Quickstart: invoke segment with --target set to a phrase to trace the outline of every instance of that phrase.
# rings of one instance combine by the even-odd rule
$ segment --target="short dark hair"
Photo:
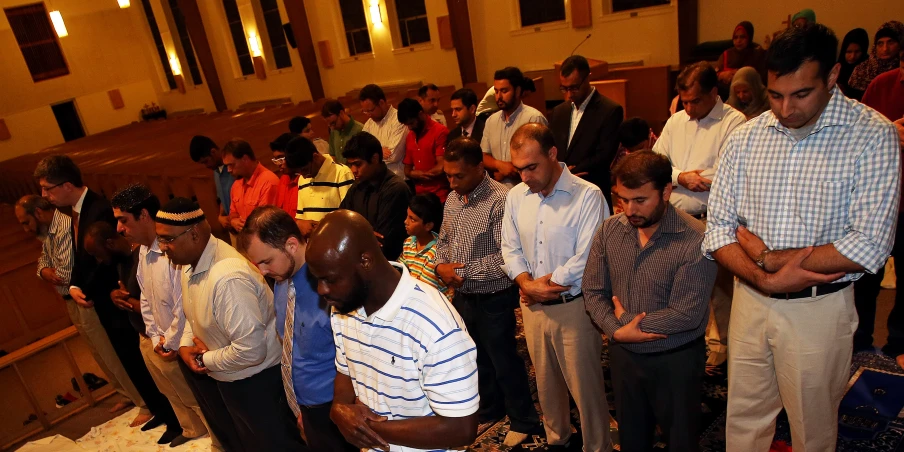
[[[826,81],[830,71],[836,63],[838,40],[833,31],[824,25],[816,23],[807,25],[801,28],[791,27],[775,38],[767,51],[766,62],[766,69],[779,77],[795,72],[805,63],[814,61],[819,64],[819,76]]]
[[[272,205],[266,205],[255,208],[247,218],[239,238],[244,249],[247,249],[253,237],[257,237],[263,243],[273,248],[282,249],[289,238],[294,237],[303,243],[303,238],[294,218],[280,208]]]
[[[649,139],[650,135],[650,126],[644,119],[637,117],[626,119],[619,127],[617,133],[619,141],[625,148],[630,149],[644,141]]]
[[[529,92],[536,92],[537,90],[535,84],[535,83],[532,79],[528,77],[524,77],[522,83],[522,94]]]
[[[371,100],[375,104],[381,100],[385,101],[386,99],[385,93],[383,91],[378,85],[374,84],[368,84],[362,88],[359,94],[359,101]]]
[[[301,168],[309,164],[312,160],[314,154],[318,152],[315,145],[308,139],[304,137],[293,137],[286,145],[284,149],[286,166],[290,168]]]
[[[400,123],[404,124],[413,119],[417,119],[420,112],[424,111],[422,106],[417,100],[410,98],[404,98],[399,104],[397,108],[397,118]]]
[[[333,99],[327,99],[323,105],[321,111],[321,115],[324,117],[328,117],[332,115],[339,115],[344,109],[344,108],[340,101]]]
[[[346,143],[342,154],[345,159],[360,159],[370,163],[374,155],[378,155],[382,156],[382,145],[376,137],[367,132],[362,131],[351,137]]]
[[[613,181],[620,182],[624,186],[631,189],[635,189],[652,182],[655,189],[662,191],[668,185],[672,183],[672,169],[670,161],[665,156],[648,150],[631,153],[622,158],[615,167],[613,171]]]
[[[113,225],[105,221],[97,221],[89,226],[86,232],[86,235],[92,237],[97,242],[101,242],[99,246],[103,246],[103,242],[120,237]]]
[[[479,165],[483,160],[483,154],[480,143],[471,137],[458,137],[451,141],[446,145],[443,157],[445,161],[451,162],[462,161],[470,165],[475,166]]]
[[[687,66],[681,71],[677,78],[676,87],[676,91],[686,91],[692,88],[695,83],[699,84],[702,92],[707,93],[718,85],[718,77],[716,72],[712,65],[705,61],[701,61]]]
[[[435,91],[439,91],[439,89],[436,84],[431,83],[427,83],[429,84],[422,85],[418,90],[418,95],[421,99],[426,98],[428,91],[432,90]]]
[[[16,205],[23,209],[28,215],[34,216],[37,209],[45,211],[52,211],[55,207],[47,199],[34,194],[24,196],[17,201]]]
[[[543,124],[537,123],[527,123],[519,127],[513,135],[510,141],[511,149],[516,151],[520,150],[527,140],[537,142],[540,146],[544,154],[549,155],[549,151],[555,146],[555,138],[553,133],[549,127]]]
[[[63,155],[52,155],[42,159],[38,164],[33,175],[35,179],[45,179],[49,184],[59,185],[68,182],[77,187],[84,186],[80,169],[69,156]]]
[[[570,76],[576,69],[581,78],[586,77],[590,72],[590,68],[589,63],[585,57],[578,55],[572,55],[563,61],[560,70],[560,74],[565,77]]]
[[[524,88],[524,76],[520,69],[516,67],[505,67],[505,68],[495,71],[494,76],[494,80],[508,80],[510,84],[514,87],[519,87]]]
[[[247,156],[252,160],[256,160],[255,154],[249,142],[242,139],[232,139],[226,143],[222,150],[223,153],[231,155],[236,159],[240,159],[245,156]]]
[[[201,135],[197,135],[191,139],[189,152],[191,158],[194,162],[198,162],[202,159],[210,155],[212,149],[219,149],[215,142],[209,137]]]
[[[306,117],[302,116],[296,116],[291,118],[288,124],[289,131],[292,133],[297,135],[302,133],[307,126],[311,123],[311,120]]]
[[[444,206],[440,199],[436,194],[427,192],[413,197],[410,202],[408,208],[425,223],[433,223],[432,231],[438,232],[442,223]]]
[[[478,99],[476,93],[472,90],[468,88],[463,88],[456,91],[451,95],[450,100],[460,100],[463,105],[467,108],[478,105]]]
[[[115,193],[111,200],[112,207],[128,213],[138,220],[142,210],[146,210],[152,220],[156,221],[156,216],[161,207],[161,203],[159,199],[146,185],[140,184],[133,184]]]
[[[284,133],[279,136],[273,141],[269,145],[271,151],[278,152],[285,152],[286,147],[288,143],[299,135],[292,133]]]

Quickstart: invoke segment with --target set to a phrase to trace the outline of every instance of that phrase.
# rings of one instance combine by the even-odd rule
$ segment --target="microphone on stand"
[[[571,56],[573,56],[576,50],[591,37],[592,33],[588,33],[588,34],[573,50],[570,55]]]

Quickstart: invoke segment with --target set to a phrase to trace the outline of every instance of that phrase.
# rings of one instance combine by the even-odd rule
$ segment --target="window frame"
[[[237,0],[221,0],[226,25],[238,65],[239,73],[241,77],[246,77],[255,74],[254,64],[245,30]],[[241,38],[235,35],[240,32]]]
[[[50,80],[72,74],[69,65],[62,48],[59,37],[55,30],[49,15],[50,12],[44,2],[38,2],[36,3],[12,6],[3,9],[10,27],[10,31],[13,35],[17,46],[25,64],[26,68],[34,83]],[[12,24],[9,20],[11,11],[14,16],[23,16],[27,14],[33,15],[37,17],[44,17],[46,20],[46,25],[50,32],[50,38],[37,41],[32,41],[25,44],[20,43]],[[34,72],[23,49],[28,49],[38,46],[44,46],[48,44],[53,44],[53,48],[58,52],[60,61],[63,65],[41,72]],[[25,12],[32,8],[34,12]]]
[[[564,0],[562,0],[565,7],[565,19],[536,25],[522,26],[520,10],[520,0],[510,0],[510,5],[512,21],[510,32],[510,36],[519,36],[542,32],[569,28],[571,21],[571,10]]]
[[[361,6],[365,23],[363,28],[356,28],[350,31],[346,28],[342,7],[342,0],[335,0],[331,2],[334,8],[336,22],[337,26],[335,30],[337,34],[337,41],[345,45],[340,45],[340,62],[347,61],[355,61],[361,58],[373,58],[374,54],[373,43],[373,37],[371,33],[371,29],[372,23],[364,0],[358,0]],[[350,33],[361,32],[366,31],[370,47],[370,51],[366,51],[352,53],[351,48],[353,44],[349,40]],[[347,1],[355,1],[353,0],[344,0]]]
[[[639,17],[643,17],[664,14],[669,14],[673,12],[677,9],[677,0],[671,0],[667,4],[647,6],[643,7],[615,12],[612,11],[612,0],[600,0],[599,7],[600,12],[597,16],[603,21],[616,21],[629,19]]]
[[[191,38],[186,26],[184,15],[178,5],[177,0],[168,0],[164,4],[169,10],[173,27],[170,29],[171,35],[175,29],[174,43],[178,43],[182,50],[182,54],[186,64],[182,64],[182,58],[180,58],[180,65],[182,66],[183,78],[187,71],[193,85],[202,85],[204,82],[204,78],[196,56],[195,51],[191,42]],[[185,35],[181,34],[184,30]]]
[[[434,33],[431,29],[430,14],[425,0],[415,0],[420,1],[424,4],[424,14],[403,19],[400,16],[400,11],[398,3],[405,0],[386,0],[386,4],[392,36],[392,42],[395,53],[402,53],[410,51],[431,48],[433,43]],[[404,29],[407,32],[407,21],[422,20],[426,23],[428,40],[411,44],[410,33],[405,33],[408,35],[403,37],[403,21],[406,22]],[[405,43],[406,37],[408,41],[407,46]]]
[[[258,19],[258,24],[259,34],[261,35],[262,45],[266,43],[266,47],[269,47],[269,56],[272,56],[267,60],[272,60],[272,69],[278,70],[291,69],[293,65],[290,46],[286,37],[282,14],[280,11],[278,0],[259,0],[255,6],[260,7],[255,9],[255,14]],[[267,18],[277,17],[279,20],[279,25],[278,30],[272,30]],[[268,2],[272,1],[272,8],[265,9],[264,1]],[[260,23],[263,23],[266,34],[260,32]],[[274,45],[274,40],[279,41]],[[281,61],[282,57],[286,59]]]
[[[163,42],[155,14],[149,0],[139,0],[142,6],[142,12],[143,12],[156,50],[159,58],[167,85],[170,91],[176,90],[177,86],[173,72],[169,62],[169,56],[166,49],[165,43]]]

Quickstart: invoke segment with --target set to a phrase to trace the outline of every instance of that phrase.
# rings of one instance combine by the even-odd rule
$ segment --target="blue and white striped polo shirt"
[[[393,294],[382,308],[368,316],[362,308],[353,314],[345,315],[332,311],[331,320],[335,338],[337,370],[351,378],[358,399],[378,414],[393,420],[436,415],[448,417],[464,417],[477,412],[479,402],[475,344],[467,332],[459,315],[447,300],[431,285],[414,279],[403,265],[393,262],[402,274],[400,281]],[[419,449],[392,445],[391,451],[415,451]]]

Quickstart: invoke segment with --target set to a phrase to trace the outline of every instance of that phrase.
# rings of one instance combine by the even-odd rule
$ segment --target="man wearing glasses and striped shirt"
[[[838,40],[829,28],[818,24],[785,30],[771,45],[767,58],[768,88],[772,110],[738,128],[730,138],[717,170],[710,198],[709,220],[702,250],[737,275],[729,333],[727,450],[767,451],[773,439],[776,416],[783,407],[787,411],[795,451],[834,450],[837,436],[837,413],[849,376],[853,334],[858,324],[852,283],[866,272],[875,273],[883,266],[892,249],[899,199],[900,150],[895,127],[879,113],[846,97],[835,87],[840,68],[835,62]]]

